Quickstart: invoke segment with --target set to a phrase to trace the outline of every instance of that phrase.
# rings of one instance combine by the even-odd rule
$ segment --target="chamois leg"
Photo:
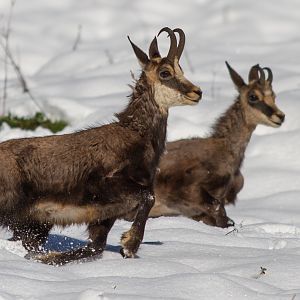
[[[225,204],[235,204],[235,201],[238,193],[240,192],[243,187],[244,183],[244,178],[240,171],[238,170],[235,174],[234,176],[233,183],[227,194],[225,198]]]
[[[112,218],[114,219],[108,219],[98,223],[90,224],[88,227],[89,235],[89,239],[95,243],[100,247],[104,249],[106,247],[107,237],[109,232],[114,224],[116,220],[116,218]]]
[[[63,265],[76,260],[88,258],[99,255],[103,252],[106,245],[107,238],[108,234],[114,223],[116,219],[108,219],[104,221],[91,224],[90,223],[88,227],[89,235],[90,242],[84,247],[66,252],[59,253],[57,252],[52,252],[48,254],[44,255],[36,256],[35,259],[43,263],[50,265]]]
[[[148,218],[149,213],[154,204],[155,200],[153,192],[147,189],[141,192],[141,197],[140,201],[134,221],[129,231],[123,233],[121,239],[121,244],[123,248],[119,251],[124,258],[133,258],[138,250],[139,246],[143,239],[146,222]]]
[[[49,223],[41,223],[34,221],[25,221],[12,226],[11,227],[13,230],[13,237],[9,240],[14,241],[21,240],[23,247],[27,250],[31,252],[41,252],[42,245],[44,244],[53,225]]]

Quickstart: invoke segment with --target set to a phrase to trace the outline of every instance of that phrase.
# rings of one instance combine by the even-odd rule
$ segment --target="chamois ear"
[[[255,64],[257,65],[252,66],[249,72],[248,79],[249,83],[253,81],[258,81],[259,79],[259,74],[258,74],[260,66],[259,68],[259,64]]]
[[[225,62],[232,80],[238,90],[240,90],[244,85],[245,87],[245,83],[241,76],[231,67],[227,61]]]
[[[129,41],[130,42],[136,56],[142,68],[144,69],[146,65],[147,64],[149,63],[149,59],[146,53],[143,51],[131,41],[129,36],[127,36]]]

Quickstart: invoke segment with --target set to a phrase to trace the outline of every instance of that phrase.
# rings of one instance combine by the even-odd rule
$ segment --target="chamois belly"
[[[52,199],[49,197],[41,198],[31,206],[29,214],[31,218],[43,223],[48,222],[55,225],[66,226],[74,224],[87,224],[112,218],[122,218],[123,216],[136,209],[138,205],[138,194],[134,193],[130,195],[124,195],[120,194],[117,198],[113,197],[112,201],[102,202],[89,202],[77,204],[69,201],[65,202],[58,201],[54,198]]]
[[[30,215],[36,220],[43,223],[48,222],[55,225],[66,226],[74,224],[92,223],[98,221],[105,220],[111,218],[120,217],[133,210],[137,205],[137,203],[129,206],[128,205],[120,207],[120,204],[115,203],[102,206],[90,204],[77,206],[78,205],[66,204],[61,204],[49,201],[41,203],[38,203],[33,206],[31,210]]]
[[[93,180],[88,181],[84,187],[70,192],[62,194],[49,193],[45,195],[37,197],[34,202],[28,207],[29,213],[29,217],[40,222],[48,222],[55,225],[66,226],[74,224],[87,224],[112,218],[123,218],[123,216],[135,210],[138,206],[141,194],[141,187],[136,183],[121,176],[106,179],[101,181],[97,178]]]

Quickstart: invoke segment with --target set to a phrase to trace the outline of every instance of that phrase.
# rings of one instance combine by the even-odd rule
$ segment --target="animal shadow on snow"
[[[64,252],[72,250],[83,247],[88,244],[86,243],[88,242],[81,240],[61,235],[55,234],[49,234],[48,238],[43,247],[43,248],[46,252],[51,251]],[[118,253],[120,252],[121,246],[118,245],[118,246],[107,244],[105,250],[106,251],[108,251]],[[162,245],[163,243],[159,241],[147,241],[149,242],[144,242],[141,244],[150,245]]]

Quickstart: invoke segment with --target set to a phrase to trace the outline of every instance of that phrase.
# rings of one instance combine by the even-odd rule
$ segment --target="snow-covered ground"
[[[236,230],[215,228],[183,218],[161,218],[148,221],[144,241],[139,252],[140,259],[125,260],[118,254],[120,234],[131,224],[121,220],[113,227],[103,259],[56,268],[24,259],[25,252],[19,243],[5,241],[11,234],[3,229],[0,233],[0,299],[55,299],[59,300],[130,299],[288,299],[300,299],[300,55],[300,2],[296,0],[265,0],[261,1],[221,0],[184,0],[162,1],[121,0],[115,1],[87,0],[83,1],[73,0],[17,0],[13,14],[11,38],[11,47],[27,79],[32,93],[47,114],[53,118],[64,118],[71,122],[65,133],[112,120],[114,112],[121,110],[130,91],[126,84],[131,83],[130,69],[138,76],[139,67],[126,37],[128,33],[134,42],[146,50],[154,35],[164,26],[184,28],[187,38],[185,53],[182,58],[182,65],[188,78],[201,86],[204,94],[199,106],[174,108],[170,111],[168,139],[173,140],[185,137],[206,134],[215,118],[230,105],[236,95],[223,61],[227,60],[246,78],[250,67],[257,63],[272,68],[274,75],[273,87],[277,94],[277,104],[286,114],[286,121],[280,129],[258,127],[248,147],[244,164],[245,186],[235,207],[228,208],[228,213],[236,222]],[[38,109],[27,95],[23,95],[13,72],[10,71],[7,110],[19,115],[32,114]],[[86,237],[85,226],[55,230],[49,239],[48,248],[65,250],[82,244]],[[28,132],[3,126],[0,132],[0,141],[12,138],[50,134],[44,129]],[[0,0],[0,29],[6,23],[10,0]],[[158,39],[162,52],[168,50],[169,42],[165,35]],[[3,91],[3,55],[1,55],[0,84],[0,96]],[[72,50],[80,25],[81,37],[76,51]]]

